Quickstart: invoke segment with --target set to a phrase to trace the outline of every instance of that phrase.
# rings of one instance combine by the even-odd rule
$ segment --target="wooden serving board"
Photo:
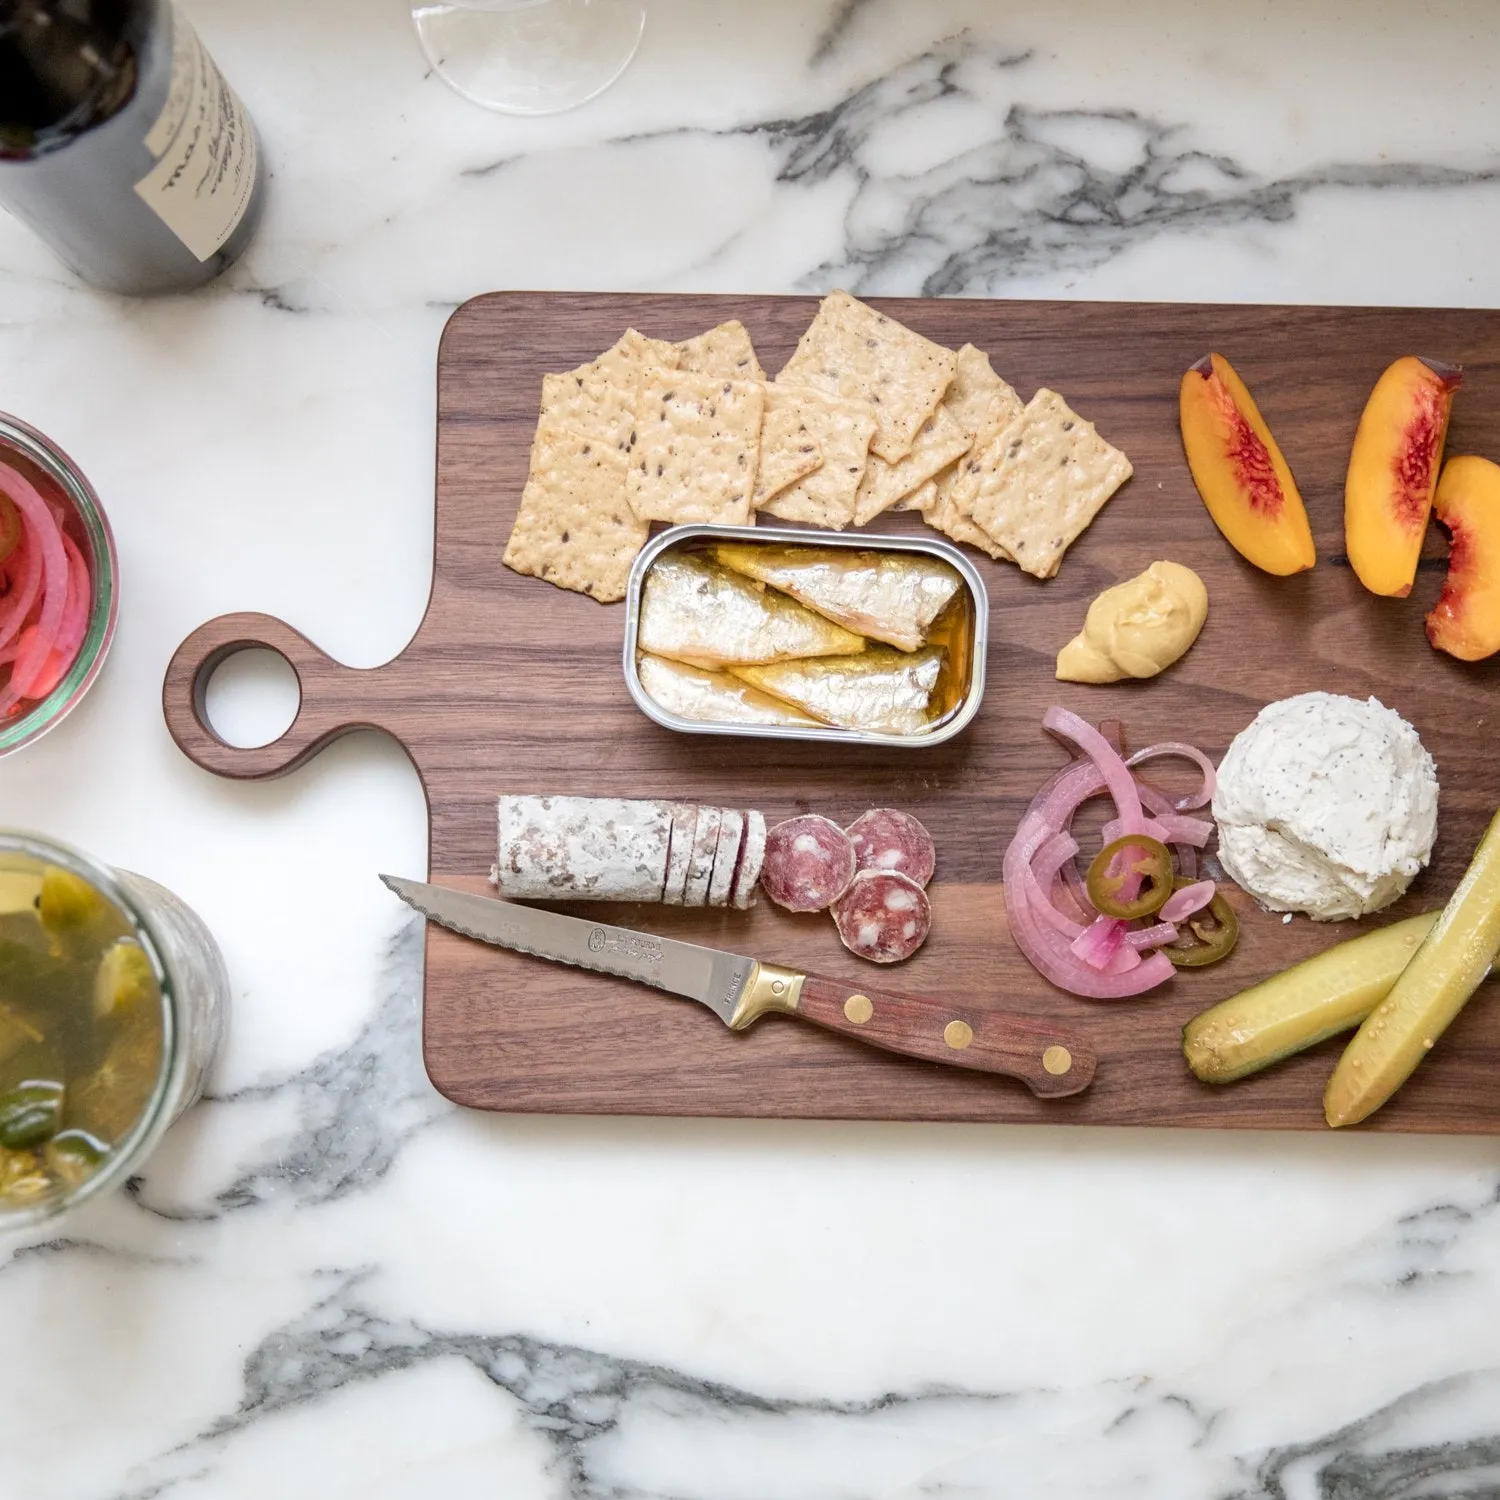
[[[1179,1028],[1196,1011],[1354,932],[1268,916],[1241,902],[1242,942],[1232,959],[1133,1002],[1081,1002],[1043,983],[1009,940],[999,884],[1003,850],[1026,803],[1062,757],[1038,726],[1050,702],[1126,722],[1131,744],[1188,738],[1216,757],[1267,701],[1314,688],[1379,698],[1414,722],[1440,767],[1441,830],[1433,863],[1391,917],[1441,904],[1453,888],[1500,793],[1500,661],[1465,666],[1428,648],[1421,624],[1442,583],[1444,544],[1435,533],[1411,598],[1397,602],[1364,593],[1342,557],[1342,483],[1352,436],[1367,393],[1388,361],[1414,351],[1465,365],[1448,448],[1500,456],[1500,311],[902,300],[878,304],[923,334],[951,346],[975,342],[1026,398],[1042,384],[1056,388],[1132,459],[1136,472],[1045,584],[975,554],[992,602],[986,698],[975,723],[954,741],[930,749],[896,750],[673,734],[647,720],[627,697],[619,659],[624,611],[508,572],[500,561],[526,473],[542,374],[585,362],[632,325],[653,336],[682,339],[731,316],[744,320],[769,371],[780,367],[817,305],[810,298],[512,293],[477,298],[454,313],[440,347],[435,569],[430,606],[400,658],[372,671],[341,667],[280,621],[257,615],[223,616],[193,634],[174,657],[163,689],[168,726],[199,766],[239,779],[280,776],[350,729],[382,728],[406,747],[429,798],[431,879],[482,891],[494,854],[495,796],[522,791],[687,798],[762,809],[771,821],[810,809],[845,823],[872,805],[900,805],[930,826],[939,852],[932,938],[909,964],[880,972],[845,952],[827,915],[794,916],[764,902],[750,913],[646,907],[591,908],[600,918],[860,981],[1067,1020],[1097,1043],[1098,1079],[1082,1096],[1042,1103],[1017,1083],[901,1059],[778,1017],[733,1035],[705,1010],[630,984],[499,950],[428,928],[424,1052],[435,1086],[462,1105],[511,1111],[1322,1128],[1320,1097],[1340,1044],[1337,1040],[1228,1089],[1199,1085],[1180,1059]],[[1245,565],[1214,529],[1192,486],[1177,433],[1177,387],[1184,368],[1212,348],[1227,355],[1250,386],[1296,473],[1313,520],[1321,560],[1313,572],[1278,580]],[[1209,622],[1189,656],[1157,681],[1101,687],[1055,683],[1052,662],[1096,593],[1161,557],[1194,567],[1210,588]],[[1500,994],[1473,1002],[1373,1130],[1500,1132]],[[303,704],[287,735],[265,748],[229,748],[205,724],[202,693],[216,663],[249,644],[280,650],[299,675]],[[921,530],[916,516],[886,516],[873,530]]]

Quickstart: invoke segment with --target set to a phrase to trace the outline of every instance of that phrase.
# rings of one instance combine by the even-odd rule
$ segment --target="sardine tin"
[[[675,732],[882,745],[918,750],[943,743],[964,731],[978,711],[983,697],[990,608],[984,581],[967,557],[956,547],[940,540],[897,534],[841,533],[794,528],[687,525],[668,529],[650,540],[635,561],[627,588],[623,664],[627,689],[639,709],[655,722]],[[809,727],[706,722],[683,718],[662,708],[644,691],[637,665],[639,616],[643,581],[648,570],[663,553],[681,545],[740,541],[800,547],[906,552],[942,559],[958,572],[968,590],[973,631],[966,688],[955,711],[935,729],[915,735],[885,733],[824,726]]]

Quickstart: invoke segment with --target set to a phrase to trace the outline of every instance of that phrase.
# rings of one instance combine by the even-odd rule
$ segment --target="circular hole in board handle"
[[[186,638],[171,658],[163,684],[163,710],[169,732],[184,754],[202,768],[233,779],[264,779],[288,773],[338,737],[359,728],[378,727],[368,715],[374,670],[357,670],[338,663],[281,620],[264,614],[240,613],[212,619]],[[296,684],[297,706],[284,730],[267,743],[251,746],[232,744],[214,729],[209,712],[209,686],[218,669],[231,658],[248,652],[273,654],[289,667]]]
[[[224,657],[209,676],[204,691],[204,715],[216,735],[234,748],[253,749],[273,743],[289,730],[301,706],[300,683],[289,661],[280,653],[266,648],[250,647]]]

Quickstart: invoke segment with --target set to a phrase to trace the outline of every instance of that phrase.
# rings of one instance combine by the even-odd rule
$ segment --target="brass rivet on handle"
[[[867,996],[858,993],[848,997],[843,1008],[846,1019],[853,1024],[863,1024],[869,1021],[873,1014],[873,1004]]]
[[[946,1025],[943,1035],[946,1043],[952,1050],[962,1050],[968,1047],[972,1042],[974,1034],[971,1025],[961,1020],[955,1019]]]
[[[784,992],[786,987],[784,981],[778,980],[773,980],[771,986],[772,993],[779,996]]]
[[[1046,1072],[1056,1077],[1069,1072],[1073,1062],[1070,1051],[1062,1045],[1054,1044],[1045,1050],[1042,1057],[1042,1063]]]

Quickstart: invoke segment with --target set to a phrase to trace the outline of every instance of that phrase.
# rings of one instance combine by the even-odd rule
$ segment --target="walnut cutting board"
[[[1364,398],[1388,361],[1411,352],[1465,364],[1447,450],[1500,456],[1500,312],[934,300],[882,301],[884,310],[943,344],[977,343],[1024,397],[1054,386],[1133,460],[1136,472],[1045,584],[974,554],[991,596],[987,696],[975,724],[949,744],[911,751],[675,735],[642,717],[626,695],[619,658],[624,611],[508,572],[499,562],[523,484],[542,375],[587,361],[628,327],[676,340],[733,316],[746,322],[767,370],[779,369],[817,305],[809,298],[523,293],[482,296],[454,313],[439,349],[435,568],[430,608],[402,656],[375,670],[345,669],[269,616],[225,616],[197,630],[174,656],[163,692],[169,726],[184,752],[206,769],[240,779],[283,775],[344,731],[379,727],[403,744],[420,773],[431,812],[430,878],[482,891],[494,853],[494,798],[505,791],[688,797],[785,816],[811,809],[845,823],[872,805],[899,805],[924,819],[938,845],[932,938],[911,963],[879,971],[844,952],[827,915],[794,916],[764,902],[751,913],[647,907],[591,908],[601,918],[859,981],[1066,1020],[1096,1042],[1097,1081],[1081,1096],[1041,1103],[1017,1083],[900,1059],[774,1016],[738,1036],[696,1006],[620,981],[483,946],[434,927],[427,934],[424,1048],[433,1083],[456,1102],[494,1110],[1322,1128],[1320,1098],[1338,1040],[1228,1089],[1197,1084],[1179,1057],[1179,1028],[1196,1011],[1355,931],[1269,917],[1242,903],[1242,943],[1232,959],[1133,1002],[1087,1003],[1054,991],[1033,972],[1008,937],[999,880],[1004,847],[1031,795],[1063,758],[1038,725],[1048,703],[1125,721],[1131,745],[1188,738],[1217,758],[1265,702],[1311,688],[1378,697],[1413,721],[1439,765],[1442,816],[1434,862],[1391,916],[1439,905],[1451,892],[1500,794],[1500,661],[1466,667],[1428,648],[1421,621],[1442,586],[1444,542],[1434,533],[1410,600],[1366,595],[1341,557],[1343,472]],[[1321,561],[1313,572],[1276,580],[1245,565],[1216,532],[1194,491],[1177,436],[1176,401],[1181,371],[1211,348],[1226,354],[1251,388],[1295,471],[1313,521]],[[1193,566],[1210,588],[1209,623],[1186,659],[1157,681],[1093,688],[1054,682],[1052,661],[1097,592],[1161,557]],[[1500,1132],[1500,982],[1483,991],[1372,1129],[1484,1133]],[[249,643],[282,651],[302,681],[302,709],[282,740],[250,751],[224,746],[205,725],[202,692],[216,663]],[[922,530],[917,517],[886,516],[872,530]]]

